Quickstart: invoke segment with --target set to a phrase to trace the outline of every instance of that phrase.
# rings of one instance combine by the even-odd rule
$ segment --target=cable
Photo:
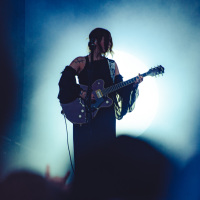
[[[75,172],[72,161],[70,150],[69,145],[68,132],[67,126],[66,117],[64,113],[62,113],[64,116],[65,123],[66,127],[67,139],[67,143],[68,151],[70,159],[71,167],[73,171],[74,175],[75,173]]]

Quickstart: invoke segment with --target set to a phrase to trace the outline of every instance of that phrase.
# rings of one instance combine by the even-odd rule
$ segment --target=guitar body
[[[61,104],[61,106],[64,112],[67,119],[74,124],[82,124],[87,123],[86,115],[87,117],[85,103],[83,99],[82,98],[78,98],[73,101],[69,103],[65,104]],[[101,91],[104,89],[104,81],[100,79],[98,80],[96,80],[92,85],[92,94],[94,95],[95,99],[96,100],[91,102],[92,115],[92,119],[95,117],[99,109],[103,107],[107,107],[111,106],[113,102],[111,98],[104,96],[103,96]],[[88,87],[84,85],[80,85],[81,88],[86,91]]]

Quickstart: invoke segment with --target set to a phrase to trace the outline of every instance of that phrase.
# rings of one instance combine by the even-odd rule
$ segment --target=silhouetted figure
[[[72,61],[69,66],[66,66],[59,81],[59,92],[58,97],[61,104],[67,104],[72,102],[76,99],[79,99],[85,106],[81,109],[79,114],[79,110],[68,113],[79,118],[80,116],[81,120],[86,112],[87,124],[81,124],[73,120],[73,134],[74,148],[75,172],[78,173],[80,160],[97,146],[101,146],[107,143],[109,143],[116,138],[116,119],[122,119],[125,114],[132,111],[134,109],[135,101],[138,95],[138,84],[143,80],[142,76],[138,76],[136,81],[128,86],[108,95],[110,102],[114,102],[108,107],[104,106],[100,109],[98,111],[95,117],[91,119],[89,110],[84,111],[84,108],[89,107],[90,101],[94,100],[95,94],[90,95],[88,90],[84,90],[76,81],[75,76],[77,76],[80,84],[87,86],[91,85],[96,81],[100,79],[104,81],[104,87],[107,88],[123,81],[123,79],[120,73],[116,62],[106,57],[107,54],[112,52],[113,43],[111,34],[108,30],[101,28],[94,28],[89,35],[89,41],[88,46],[90,50],[89,55],[85,56],[79,56]],[[104,105],[109,102],[107,98]],[[102,100],[108,96],[107,95],[101,98]],[[75,104],[70,106],[75,107]]]
[[[61,200],[66,199],[67,195],[66,194],[58,184],[54,183],[39,175],[35,173],[26,171],[21,171],[17,172],[14,172],[9,175],[6,178],[0,185],[0,199],[3,200]]]
[[[91,152],[81,160],[81,168],[78,175],[75,179],[74,194],[76,199],[132,199],[153,200],[163,196],[167,189],[168,183],[171,173],[171,166],[169,161],[160,153],[144,141],[126,136],[120,136],[112,144],[96,149]]]
[[[95,200],[127,200],[131,199],[138,200],[160,200],[161,197],[164,197],[168,188],[169,179],[171,175],[171,164],[164,156],[150,145],[145,142],[138,139],[127,136],[121,136],[116,138],[113,142],[103,146],[94,148],[91,152],[84,156],[80,162],[80,168],[70,188],[64,184],[69,176],[69,171],[63,178],[55,177],[51,178],[48,167],[46,173],[46,178],[34,173],[25,171],[11,173],[0,185],[0,199],[3,200],[52,200]]]

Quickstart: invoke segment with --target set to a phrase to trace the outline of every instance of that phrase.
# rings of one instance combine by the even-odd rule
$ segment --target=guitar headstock
[[[161,65],[157,65],[159,66],[149,69],[150,70],[146,73],[150,76],[156,76],[164,73],[164,67]]]

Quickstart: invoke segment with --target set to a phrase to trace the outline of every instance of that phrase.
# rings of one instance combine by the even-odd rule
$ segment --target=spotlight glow
[[[155,115],[157,110],[159,100],[158,97],[158,92],[156,84],[155,79],[151,77],[145,77],[143,81],[139,86],[139,96],[136,102],[135,108],[132,112],[127,114],[122,120],[117,121],[117,132],[118,134],[123,133],[128,133],[133,134],[137,136],[143,133],[149,126],[154,118]],[[148,71],[150,67],[154,67],[152,66],[146,67],[144,63],[143,63],[138,59],[132,55],[128,53],[120,51],[115,51],[115,53],[113,57],[116,62],[117,62],[119,69],[120,73],[123,77],[124,81],[134,77],[141,73],[141,74]]]

